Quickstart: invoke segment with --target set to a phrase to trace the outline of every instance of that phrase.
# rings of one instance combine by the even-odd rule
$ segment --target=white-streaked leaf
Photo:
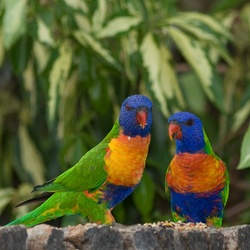
[[[134,69],[133,59],[132,59],[134,54],[139,50],[138,39],[138,32],[134,30],[131,30],[126,36],[122,36],[121,39],[121,43],[123,54],[123,58],[125,71],[127,76],[132,83],[136,81],[137,76],[135,68]]]
[[[46,25],[43,20],[39,17],[37,17],[36,20],[37,20],[38,28],[37,32],[38,38],[39,41],[49,45],[53,47],[54,45],[54,40],[51,34],[51,28]]]
[[[87,46],[91,48],[99,55],[105,60],[107,61],[115,67],[115,68],[120,69],[120,65],[119,64],[111,55],[109,51],[102,46],[102,44],[91,35],[83,30],[75,32],[74,33],[75,38],[79,41],[77,42],[81,43],[83,46]]]
[[[153,37],[151,33],[149,33],[144,36],[141,48],[142,57],[144,66],[146,67],[149,73],[149,78],[151,82],[152,86],[152,91],[154,92],[155,96],[159,103],[160,103],[163,114],[167,116],[169,112],[166,106],[166,102],[165,97],[160,86],[161,86],[159,82],[159,68],[160,54],[159,49],[153,39]]]
[[[248,100],[234,115],[234,123],[233,123],[231,131],[233,132],[240,128],[240,127],[246,120],[248,116],[249,118],[250,110],[250,100]]]
[[[100,38],[111,37],[116,35],[120,33],[129,31],[132,27],[137,25],[141,22],[142,18],[139,16],[123,16],[121,17],[117,17],[112,19],[108,22],[106,26],[97,33],[97,37]]]
[[[88,7],[86,3],[84,2],[86,1],[78,0],[64,0],[65,3],[72,8],[76,10],[81,10],[85,13],[89,12],[88,11]]]
[[[211,89],[213,82],[213,70],[211,65],[206,55],[206,53],[201,43],[191,37],[190,37],[183,32],[176,28],[170,28],[169,31],[170,36],[172,37],[176,44],[179,49],[182,53],[185,58],[190,64],[194,69],[202,84],[207,94],[212,101],[216,101],[213,93]]]
[[[105,0],[98,0],[98,6],[95,11],[93,16],[92,23],[93,31],[95,32],[101,29],[102,28],[106,17],[107,11],[107,1]]]
[[[27,0],[4,0],[5,8],[5,10],[3,20],[3,40],[4,46],[7,50],[8,49],[16,42],[21,35],[23,35],[26,30],[26,19],[25,21],[26,14]]]
[[[186,22],[180,17],[182,16],[176,16],[169,19],[168,22],[170,25],[174,25],[179,27],[192,34],[201,40],[205,40],[211,42],[216,42],[220,39],[213,34],[201,28],[191,24],[190,22]]]
[[[58,102],[66,81],[67,81],[68,75],[71,67],[72,59],[72,50],[70,46],[66,41],[65,43],[64,43],[60,46],[59,51],[59,55],[55,62],[54,63],[51,71],[49,77],[50,86],[49,87],[49,96],[48,107],[49,125],[52,127],[54,123],[56,117]]]
[[[244,136],[243,141],[241,146],[241,150],[240,161],[238,166],[237,169],[243,169],[249,167],[250,167],[250,126],[249,126]]]
[[[81,14],[75,14],[75,19],[77,24],[79,28],[79,30],[83,30],[85,32],[90,32],[92,28],[91,27],[90,20],[85,16]]]
[[[36,41],[34,41],[33,44],[33,49],[36,61],[38,72],[38,73],[42,73],[45,69],[49,60],[50,56],[50,54],[47,47],[43,44],[40,43]]]
[[[214,45],[210,47],[210,53],[209,57],[211,60],[213,64],[217,64],[219,60],[219,57],[221,57],[231,66],[233,66],[234,62],[232,58],[230,56],[226,48],[223,44],[214,44]]]
[[[24,168],[33,180],[34,183],[43,183],[44,181],[44,172],[45,166],[43,162],[42,157],[40,153],[37,149],[28,132],[26,127],[22,124],[20,124],[19,127],[18,134],[20,142],[20,153],[22,164]]]
[[[168,20],[168,24],[177,26],[196,37],[199,40],[208,42],[210,45],[210,49],[215,57],[213,57],[213,60],[216,56],[216,62],[218,59],[220,55],[223,59],[225,59],[231,66],[233,63],[232,59],[226,49],[225,42],[221,40],[223,39],[217,35],[219,34],[213,30],[208,31],[202,27],[202,23],[200,24],[191,20],[184,21],[181,17],[182,16],[178,16],[171,18]]]
[[[167,99],[171,99],[175,97],[179,103],[182,108],[184,105],[184,99],[178,83],[177,78],[173,65],[170,64],[170,61],[172,61],[172,56],[170,52],[167,48],[162,45],[160,45],[160,51],[161,59],[159,67],[160,65],[160,81],[162,86],[162,90],[167,98]]]
[[[212,16],[201,13],[195,12],[184,12],[186,13],[181,13],[180,16],[181,17],[183,21],[190,21],[195,23],[195,21],[198,21],[205,24],[206,25],[212,30],[222,35],[226,38],[228,39],[232,39],[232,36],[225,26],[214,18]]]
[[[143,63],[149,74],[149,78],[151,83],[151,88],[156,98],[160,104],[162,111],[164,115],[168,116],[169,112],[167,106],[167,100],[174,98],[175,94],[181,105],[183,104],[183,99],[178,85],[176,76],[173,68],[169,62],[171,54],[165,47],[161,46],[159,47],[154,40],[152,33],[147,33],[144,38],[140,50],[142,55]]]

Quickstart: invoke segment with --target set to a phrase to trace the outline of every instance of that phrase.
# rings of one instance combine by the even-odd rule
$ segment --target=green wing
[[[104,169],[104,158],[107,151],[108,145],[112,138],[118,137],[120,127],[117,119],[112,129],[106,137],[100,143],[85,154],[79,161],[79,162],[56,178],[52,180],[47,182],[42,185],[34,187],[34,191],[57,192],[71,191],[80,192],[86,190],[92,191],[97,188],[105,182],[107,178],[107,174]]]
[[[169,165],[166,172],[165,181],[165,192],[168,199],[170,202],[170,188],[168,186],[166,179],[168,173],[170,168],[170,167]]]
[[[226,204],[228,199],[229,193],[229,187],[230,181],[228,172],[226,170],[225,176],[226,174],[226,182],[224,190],[222,192],[222,199],[224,207],[225,207]]]

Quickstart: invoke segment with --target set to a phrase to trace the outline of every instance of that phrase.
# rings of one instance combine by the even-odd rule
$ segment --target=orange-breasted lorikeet
[[[166,175],[165,189],[170,201],[172,214],[174,221],[191,222],[200,222],[217,227],[221,227],[225,206],[228,198],[229,190],[229,176],[224,162],[214,153],[204,129],[201,120],[193,114],[188,112],[177,112],[168,118],[169,126],[168,130],[170,138],[176,140],[176,152],[167,170]]]

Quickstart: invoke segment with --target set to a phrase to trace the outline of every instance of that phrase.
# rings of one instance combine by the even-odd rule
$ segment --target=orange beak
[[[182,138],[182,134],[181,127],[177,124],[172,123],[169,125],[168,132],[169,136],[171,140],[174,139],[178,139]]]
[[[138,110],[137,109],[136,116],[136,121],[142,128],[143,130],[147,124],[147,119],[148,113],[147,115],[147,110],[143,108],[142,108]]]

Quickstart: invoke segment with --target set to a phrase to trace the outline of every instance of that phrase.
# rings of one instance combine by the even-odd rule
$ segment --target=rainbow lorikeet
[[[204,129],[201,121],[198,117],[191,113],[185,112],[177,112],[168,118],[169,126],[168,132],[171,139],[175,139],[176,143],[176,152],[167,170],[166,175],[165,190],[170,200],[173,219],[174,221],[191,222],[200,222],[205,223],[210,226],[221,227],[225,207],[229,193],[229,176],[224,162],[214,153]]]
[[[152,102],[146,97],[142,95],[133,95],[124,100],[122,104],[119,117],[116,121],[112,129],[104,139],[96,146],[89,151],[72,167],[57,177],[38,186],[34,187],[33,191],[41,191],[43,192],[34,198],[20,204],[21,205],[38,201],[45,201],[39,207],[20,218],[8,224],[9,225],[23,224],[27,226],[32,226],[59,217],[67,215],[76,214],[87,217],[93,222],[101,224],[110,224],[115,221],[110,211],[131,193],[140,181],[143,173],[151,136],[150,133],[152,122]]]

